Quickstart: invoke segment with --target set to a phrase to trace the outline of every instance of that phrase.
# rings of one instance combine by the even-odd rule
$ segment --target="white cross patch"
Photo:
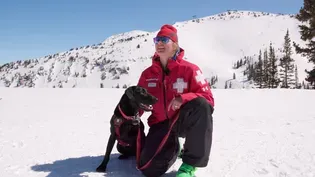
[[[199,69],[196,73],[198,74],[195,76],[195,78],[198,84],[199,81],[200,82],[201,82],[202,85],[206,83],[205,79],[203,75]]]
[[[177,78],[176,84],[175,82],[173,85],[173,89],[177,89],[178,94],[179,93],[183,93],[184,89],[188,88],[187,87],[187,82],[184,82],[183,78]]]

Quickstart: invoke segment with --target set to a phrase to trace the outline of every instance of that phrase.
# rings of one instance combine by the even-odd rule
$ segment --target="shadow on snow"
[[[75,158],[70,158],[56,161],[52,163],[42,164],[35,165],[31,167],[32,170],[38,172],[49,172],[48,177],[61,177],[66,176],[73,177],[88,176],[82,173],[93,173],[104,174],[101,176],[112,177],[127,177],[133,176],[138,177],[143,176],[140,171],[136,170],[136,163],[135,158],[132,158],[121,160],[118,159],[119,153],[111,154],[110,160],[108,164],[106,173],[99,173],[95,171],[95,170],[102,161],[104,156],[87,156]],[[171,177],[175,176],[176,172],[172,171],[167,173],[162,177]]]

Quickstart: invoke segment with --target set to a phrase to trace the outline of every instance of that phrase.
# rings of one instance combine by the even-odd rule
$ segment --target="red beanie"
[[[169,37],[173,42],[178,43],[177,29],[171,25],[165,24],[167,25],[163,25],[157,35],[158,36],[160,36]]]

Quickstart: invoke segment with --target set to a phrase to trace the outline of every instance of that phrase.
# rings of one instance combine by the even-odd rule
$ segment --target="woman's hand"
[[[181,107],[182,103],[181,97],[174,97],[170,103],[168,107],[168,112],[172,107],[172,110],[176,111],[177,110]]]

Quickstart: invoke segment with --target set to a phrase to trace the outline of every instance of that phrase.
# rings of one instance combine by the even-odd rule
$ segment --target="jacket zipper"
[[[166,119],[170,119],[168,117],[167,111],[166,98],[166,91],[165,84],[166,86],[165,81],[165,74],[163,71],[163,90],[164,104],[164,108]]]

